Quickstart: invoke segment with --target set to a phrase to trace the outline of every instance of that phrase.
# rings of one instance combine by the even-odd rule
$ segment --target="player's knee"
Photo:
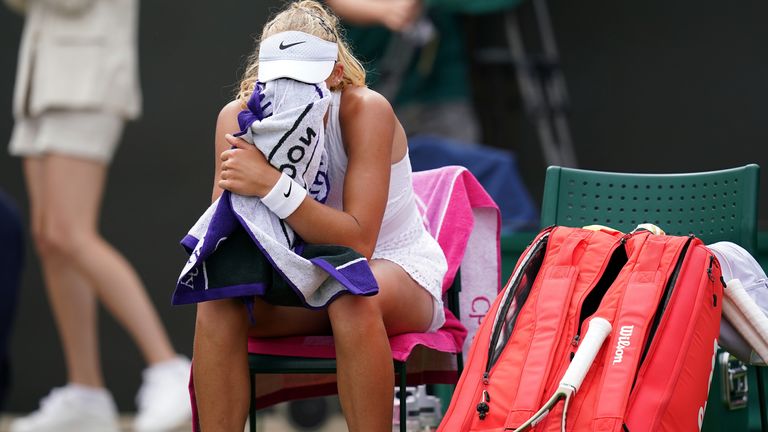
[[[245,306],[238,301],[229,299],[218,300],[202,302],[197,305],[196,324],[195,331],[197,337],[211,337],[225,343],[228,339],[234,339],[241,341],[246,333],[248,324]]]
[[[382,314],[380,309],[374,298],[370,297],[363,297],[351,295],[347,295],[339,298],[331,304],[328,311],[332,326],[334,335],[339,336],[348,336],[350,337],[365,336],[383,325]]]

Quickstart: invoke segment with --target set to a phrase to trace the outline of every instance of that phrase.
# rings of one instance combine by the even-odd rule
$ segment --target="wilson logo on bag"
[[[615,365],[621,362],[623,357],[624,349],[629,347],[631,343],[631,337],[633,332],[634,326],[630,325],[631,326],[622,326],[619,332],[619,336],[618,341],[614,355],[613,364]]]

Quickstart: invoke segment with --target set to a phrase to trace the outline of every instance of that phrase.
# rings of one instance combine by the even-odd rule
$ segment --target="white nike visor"
[[[289,78],[309,84],[315,84],[325,81],[330,75],[338,56],[338,48],[337,44],[303,32],[295,31],[286,31],[271,36],[261,41],[259,51],[258,80],[263,83],[280,78]]]

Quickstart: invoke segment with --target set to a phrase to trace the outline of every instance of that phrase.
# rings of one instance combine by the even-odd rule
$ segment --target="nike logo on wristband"
[[[284,197],[288,198],[290,195],[292,188],[293,181],[289,183],[289,188],[287,192],[285,194],[284,192]]]
[[[285,41],[282,41],[279,46],[280,51],[281,50],[284,50],[293,46],[307,42],[305,41],[301,41],[293,43],[286,44]]]

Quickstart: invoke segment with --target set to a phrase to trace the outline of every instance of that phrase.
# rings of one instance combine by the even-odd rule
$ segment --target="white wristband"
[[[289,217],[301,204],[308,192],[286,174],[282,173],[278,181],[268,194],[260,200],[266,206],[281,219]]]

